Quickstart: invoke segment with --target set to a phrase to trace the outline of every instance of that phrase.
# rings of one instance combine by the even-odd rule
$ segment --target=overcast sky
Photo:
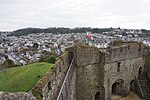
[[[150,0],[0,0],[0,30],[4,31],[9,30],[15,30],[20,28],[33,27],[41,28],[54,27],[72,27],[70,28],[77,27],[96,27],[100,28],[107,27],[111,27],[132,28],[139,29],[143,28],[150,29]]]

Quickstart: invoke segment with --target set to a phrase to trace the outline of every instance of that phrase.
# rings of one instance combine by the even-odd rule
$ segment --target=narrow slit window
[[[49,81],[48,84],[48,90],[52,90],[51,83],[51,81]]]
[[[120,71],[121,62],[118,62],[117,65],[117,72],[121,72]]]

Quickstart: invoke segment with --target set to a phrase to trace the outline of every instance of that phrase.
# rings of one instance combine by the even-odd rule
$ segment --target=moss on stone
[[[32,90],[33,95],[39,100],[42,100],[42,88],[45,86],[46,82],[47,84],[50,78],[51,77],[56,73],[57,67],[57,66],[61,64],[61,63],[64,58],[64,57],[68,56],[68,51],[66,51],[59,57],[58,58],[55,63],[55,64],[51,69],[51,70],[46,73],[36,84]]]
[[[35,96],[37,100],[42,100],[43,96],[42,98],[42,92],[40,91],[38,91],[34,89],[32,91],[33,96]]]

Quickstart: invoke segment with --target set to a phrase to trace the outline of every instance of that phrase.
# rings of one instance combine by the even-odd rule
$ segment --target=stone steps
[[[147,76],[145,75],[140,75],[138,78],[140,85],[142,89],[144,95],[144,99],[142,100],[150,100],[150,82]]]

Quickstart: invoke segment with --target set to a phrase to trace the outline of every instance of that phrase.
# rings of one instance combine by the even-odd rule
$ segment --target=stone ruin
[[[32,94],[39,100],[111,100],[111,95],[116,94],[121,96],[125,96],[130,92],[128,91],[133,90],[137,92],[140,91],[135,89],[135,83],[137,78],[139,74],[144,73],[148,73],[148,76],[150,71],[149,64],[149,59],[150,57],[149,50],[145,49],[144,45],[140,43],[130,43],[126,44],[112,47],[105,49],[99,49],[95,47],[83,45],[78,45],[67,49],[64,54],[62,54],[56,62],[55,67],[47,74],[34,86],[32,90]],[[26,95],[26,99],[23,97],[17,100],[36,100],[33,96],[28,96],[28,99]],[[69,72],[71,65],[73,69]],[[17,96],[20,97],[20,94]],[[9,99],[12,100],[14,99]]]

